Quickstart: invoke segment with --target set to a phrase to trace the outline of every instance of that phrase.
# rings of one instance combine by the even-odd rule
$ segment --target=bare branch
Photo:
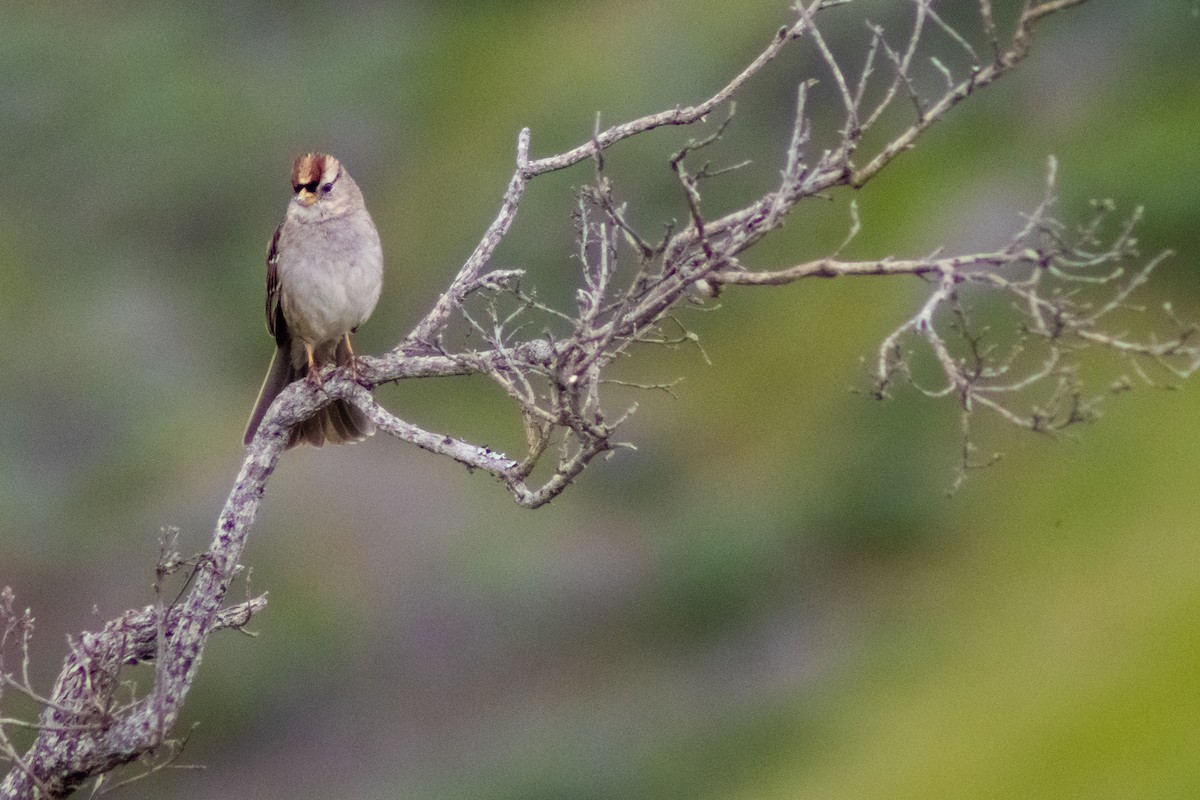
[[[1085,0],[1028,0],[1006,44],[997,28],[990,0],[979,0],[979,25],[991,48],[988,61],[925,0],[912,0],[912,25],[893,49],[882,27],[869,26],[861,72],[847,71],[822,31],[828,9],[846,5],[845,0],[810,0],[794,5],[795,16],[740,73],[707,99],[605,128],[566,152],[533,160],[528,128],[517,136],[515,166],[495,217],[442,295],[402,342],[383,356],[361,358],[356,374],[330,367],[319,389],[301,381],[281,392],[257,430],[204,555],[186,563],[169,534],[163,541],[157,584],[185,565],[194,568],[179,598],[126,613],[74,639],[50,695],[38,695],[28,681],[28,645],[33,618],[13,611],[11,593],[0,595],[0,700],[7,687],[43,704],[36,724],[0,716],[0,757],[14,762],[0,789],[0,798],[63,797],[92,777],[172,749],[169,740],[212,631],[243,626],[266,602],[261,596],[227,608],[223,604],[263,494],[292,428],[338,398],[358,406],[388,435],[496,478],[520,505],[534,509],[555,499],[598,456],[633,447],[616,434],[637,405],[624,401],[611,413],[615,393],[671,389],[672,381],[628,381],[608,374],[614,362],[642,345],[676,347],[700,343],[681,321],[680,308],[714,308],[705,300],[729,286],[783,286],[810,278],[907,276],[928,287],[919,307],[884,338],[873,358],[874,393],[882,398],[901,385],[958,403],[962,438],[958,484],[968,471],[993,463],[998,456],[979,458],[970,436],[979,410],[1028,430],[1053,435],[1095,417],[1102,394],[1088,389],[1081,377],[1083,353],[1105,351],[1147,384],[1186,378],[1200,367],[1197,329],[1164,306],[1165,321],[1150,319],[1133,302],[1167,254],[1141,262],[1133,234],[1140,210],[1110,235],[1112,206],[1102,203],[1085,226],[1072,228],[1054,216],[1055,163],[1050,162],[1044,199],[1005,246],[992,252],[919,258],[841,259],[862,225],[853,201],[848,237],[831,255],[776,269],[748,270],[741,256],[784,222],[802,201],[864,186],[960,103],[1012,70],[1027,55],[1036,23]],[[811,77],[796,79],[794,117],[781,158],[778,180],[719,217],[705,216],[704,189],[728,170],[693,164],[700,148],[721,146],[736,95],[793,41],[810,45],[836,89],[834,112],[844,120],[830,149],[812,153]],[[491,259],[513,225],[530,180],[593,159],[593,183],[580,189],[574,214],[579,278],[572,308],[554,308],[523,283],[523,270],[491,268]],[[402,419],[379,404],[370,390],[394,380],[483,374],[503,390],[525,430],[527,451],[512,457]],[[666,224],[661,242],[641,235],[605,168],[612,145],[662,127],[701,125],[723,104],[730,108],[724,124],[697,136],[668,160],[680,187],[687,225]],[[928,50],[930,30],[972,61],[965,78]],[[140,695],[122,679],[122,668],[146,661],[155,663],[154,686]],[[15,752],[5,728],[32,724],[39,731],[27,754]],[[882,122],[899,129],[867,152],[864,135]],[[20,679],[3,669],[5,646],[21,653]],[[1124,391],[1131,382],[1121,375],[1111,391]],[[922,95],[930,77],[938,89]]]

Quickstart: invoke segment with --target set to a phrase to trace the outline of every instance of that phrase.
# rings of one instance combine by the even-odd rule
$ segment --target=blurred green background
[[[245,556],[253,591],[271,593],[255,639],[225,633],[211,643],[180,730],[198,722],[181,763],[206,764],[205,772],[169,770],[121,790],[120,797],[605,798],[1188,798],[1200,795],[1200,496],[1200,401],[1193,386],[1122,396],[1075,441],[1054,442],[985,424],[980,445],[1008,455],[947,499],[958,453],[954,405],[904,394],[885,405],[848,390],[867,385],[860,359],[920,304],[919,281],[864,279],[725,293],[719,313],[689,315],[712,364],[695,351],[638,353],[637,375],[685,379],[673,397],[645,393],[624,433],[640,447],[598,464],[549,509],[519,511],[495,482],[380,436],[356,447],[289,452],[274,477]],[[594,126],[701,100],[743,67],[790,16],[783,0],[526,0],[509,3],[5,4],[0,21],[0,577],[37,616],[36,681],[49,688],[69,635],[149,600],[159,529],[177,524],[185,552],[200,551],[241,460],[241,431],[272,350],[262,320],[263,252],[287,201],[289,160],[309,148],[334,151],[361,183],[384,240],[389,283],[358,349],[379,353],[409,330],[479,239],[511,173],[516,131],[530,125],[535,157],[578,145]],[[978,250],[1002,244],[1040,197],[1047,155],[1060,158],[1064,216],[1081,220],[1090,196],[1147,206],[1143,251],[1178,251],[1141,300],[1198,315],[1196,209],[1200,207],[1200,24],[1195,3],[1095,0],[1042,26],[1029,62],[953,114],[858,197],[865,229],[848,256]],[[824,75],[805,45],[793,49],[750,86],[716,162],[755,161],[709,191],[713,211],[765,190],[777,174],[797,79]],[[561,294],[572,285],[570,191],[592,175],[588,166],[536,181],[496,265],[528,269],[530,283]],[[416,423],[515,451],[523,438],[514,412],[484,382],[442,381],[380,391],[390,408]],[[690,134],[668,130],[613,149],[610,174],[647,230],[683,213],[666,158]],[[829,250],[846,232],[845,203],[807,206],[747,260],[755,267],[783,266]],[[827,15],[834,46],[861,54],[864,15],[900,36],[908,4],[859,1]],[[947,19],[970,21],[973,2],[942,2]]]

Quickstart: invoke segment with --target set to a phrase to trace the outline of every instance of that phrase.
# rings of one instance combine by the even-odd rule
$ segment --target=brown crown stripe
[[[339,165],[336,159],[329,155],[321,153],[308,153],[297,158],[293,166],[292,182],[294,188],[317,183],[327,176],[331,178],[337,176]]]

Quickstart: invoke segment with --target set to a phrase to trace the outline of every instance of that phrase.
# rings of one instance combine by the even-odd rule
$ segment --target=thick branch
[[[112,693],[119,666],[133,656],[132,643],[145,639],[145,617],[126,615],[108,624],[100,634],[84,634],[67,660],[50,699],[53,704],[42,713],[42,730],[22,762],[27,769],[13,768],[0,787],[0,797],[13,799],[40,796],[64,797],[84,781],[154,751],[172,730],[199,666],[205,643],[221,618],[221,604],[238,569],[238,561],[270,475],[286,442],[286,430],[273,422],[251,448],[219,519],[209,550],[198,565],[192,586],[182,603],[171,609],[173,624],[164,627],[161,638],[156,638],[156,681],[153,690],[119,718],[97,717],[96,690]],[[101,722],[100,732],[88,728]]]

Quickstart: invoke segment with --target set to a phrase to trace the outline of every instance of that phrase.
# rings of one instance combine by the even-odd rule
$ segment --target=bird
[[[379,235],[358,186],[336,157],[317,151],[296,157],[292,170],[292,196],[283,219],[270,241],[266,263],[266,328],[275,337],[276,349],[242,441],[249,446],[272,402],[287,385],[302,378],[314,386],[322,385],[322,368],[330,363],[347,367],[357,376],[357,365],[350,337],[369,317],[379,300],[383,278],[383,255]],[[316,446],[360,441],[374,433],[375,425],[362,410],[343,400],[336,400],[290,430],[287,449],[302,443]]]

